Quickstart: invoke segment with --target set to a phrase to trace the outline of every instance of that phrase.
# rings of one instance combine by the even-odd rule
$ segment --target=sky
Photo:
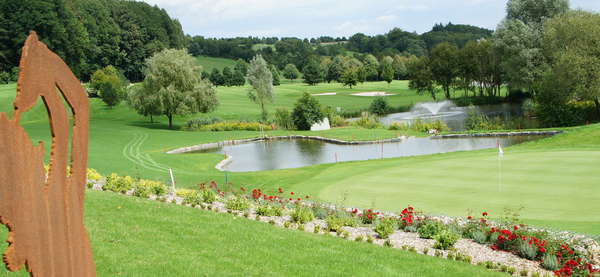
[[[292,37],[309,38],[322,36],[347,37],[359,32],[370,35],[383,34],[396,27],[408,31],[421,33],[429,31],[435,23],[468,24],[493,29],[505,15],[506,0],[170,0],[169,0],[141,0],[165,9],[172,16],[181,22],[185,33],[217,38],[242,36],[275,37]],[[600,12],[600,0],[571,0],[571,7]]]

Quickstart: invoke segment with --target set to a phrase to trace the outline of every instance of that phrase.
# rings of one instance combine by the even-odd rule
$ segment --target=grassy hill
[[[124,196],[107,192],[87,191],[86,202],[86,222],[92,243],[93,251],[99,276],[433,276],[506,276],[467,264],[378,246],[292,230],[276,228],[271,225],[229,215]],[[0,228],[0,251],[4,253],[6,233],[5,228]],[[8,273],[2,270],[0,276],[26,276],[22,273]]]
[[[232,59],[222,58],[203,56],[199,56],[195,57],[198,63],[198,64],[202,66],[204,71],[210,72],[215,68],[219,69],[221,71],[226,67],[230,67],[232,70],[235,65],[236,61]]]

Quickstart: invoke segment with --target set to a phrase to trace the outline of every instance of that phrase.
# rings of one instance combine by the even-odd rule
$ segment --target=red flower
[[[544,253],[546,252],[546,249],[544,247],[540,247],[539,250],[539,252]]]
[[[358,211],[356,208],[351,212],[354,214],[356,214]]]
[[[300,201],[301,199],[302,198],[297,198],[297,201]]]
[[[467,219],[470,220],[472,219],[472,216],[468,216]]]
[[[516,232],[519,228],[519,227],[515,225],[513,228]]]
[[[290,195],[294,195],[294,192],[290,192]]]
[[[489,215],[488,214],[487,212],[483,212],[482,214],[484,217]]]
[[[289,201],[292,201],[294,199],[290,198],[289,197]]]
[[[278,190],[279,193],[283,193],[283,189],[280,187]]]

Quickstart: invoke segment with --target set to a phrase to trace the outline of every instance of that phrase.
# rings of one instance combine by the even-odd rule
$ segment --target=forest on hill
[[[94,71],[109,65],[118,67],[129,80],[136,81],[143,79],[142,68],[145,60],[156,52],[166,48],[185,48],[186,40],[180,22],[170,17],[164,9],[141,2],[114,0],[20,0],[18,1],[0,1],[0,71],[15,72],[19,62],[20,50],[30,30],[36,31],[42,40],[68,63],[76,75],[86,81]]]

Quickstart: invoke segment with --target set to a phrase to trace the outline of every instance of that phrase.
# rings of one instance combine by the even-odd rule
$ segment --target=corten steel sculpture
[[[32,276],[38,277],[51,276],[75,276],[80,277],[95,276],[95,268],[89,239],[83,223],[84,194],[88,153],[88,117],[89,109],[87,97],[79,81],[62,59],[48,49],[46,45],[39,41],[37,36],[33,31],[25,42],[20,63],[20,71],[16,98],[14,102],[14,114],[12,120],[5,113],[0,113],[0,222],[9,228],[8,240],[9,246],[3,257],[8,271],[19,271],[24,264]],[[49,171],[46,176],[44,168],[45,152],[42,141],[35,146],[19,122],[22,114],[35,106],[40,96],[43,101],[49,115],[52,139]],[[71,124],[73,123],[71,145],[69,154],[69,144]],[[72,119],[65,103],[65,101],[72,112]]]

